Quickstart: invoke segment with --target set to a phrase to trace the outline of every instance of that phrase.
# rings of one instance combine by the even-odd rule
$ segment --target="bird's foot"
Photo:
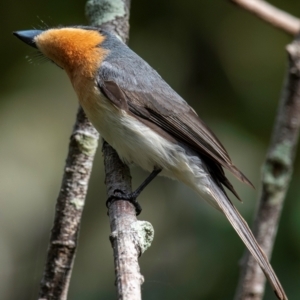
[[[122,191],[118,189],[115,191],[113,195],[109,196],[106,202],[106,205],[108,209],[112,203],[116,201],[121,200],[127,201],[134,205],[136,211],[136,215],[138,215],[141,213],[142,209],[140,205],[137,200],[139,193],[135,191],[131,193],[127,194],[126,194]]]

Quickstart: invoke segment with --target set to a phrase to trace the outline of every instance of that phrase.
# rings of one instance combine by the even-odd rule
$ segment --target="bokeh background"
[[[285,47],[292,38],[224,0],[198,1],[132,0],[130,46],[159,72],[171,86],[189,102],[216,133],[227,148],[233,160],[255,184],[255,191],[233,179],[234,184],[244,201],[243,205],[233,200],[248,222],[252,222],[253,213],[260,189],[260,171],[268,146],[287,61]],[[87,24],[84,12],[85,0],[52,0],[0,1],[1,17],[0,128],[0,299],[36,300],[43,268],[56,198],[59,191],[69,138],[78,103],[65,73],[50,63],[46,63],[34,58],[34,51],[12,36],[11,31],[43,26],[43,21],[50,26],[61,25]],[[152,246],[140,259],[142,273],[145,277],[143,288],[143,299],[208,299],[233,299],[239,271],[238,262],[242,255],[244,246],[223,216],[198,198],[194,193],[182,184],[159,177],[148,187],[139,199],[144,209],[140,218],[151,222],[155,229],[155,238]],[[68,299],[77,300],[116,299],[112,253],[108,238],[109,226],[105,205],[106,198],[102,157],[99,150],[94,165],[84,214],[76,260]],[[284,209],[273,254],[272,263],[290,299],[300,299],[300,205],[299,160],[297,158],[293,177]],[[300,2],[293,0],[273,0],[273,4],[297,16],[300,10]],[[139,169],[132,169],[133,183],[136,187],[147,174]],[[265,299],[276,299],[268,285]],[[29,64],[26,55],[34,60]]]

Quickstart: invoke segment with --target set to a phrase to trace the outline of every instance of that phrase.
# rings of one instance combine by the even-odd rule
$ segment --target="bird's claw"
[[[133,193],[125,194],[122,190],[116,189],[113,195],[109,196],[106,202],[106,207],[109,208],[112,203],[116,201],[121,200],[127,201],[133,204],[135,208],[136,212],[136,215],[138,215],[141,213],[142,209],[140,205],[137,201],[136,199],[138,195],[134,192]]]

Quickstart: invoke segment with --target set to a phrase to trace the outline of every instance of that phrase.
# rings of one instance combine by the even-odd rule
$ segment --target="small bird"
[[[253,185],[232,162],[227,152],[215,135],[198,116],[196,112],[166,83],[156,71],[119,39],[116,35],[98,28],[85,26],[74,26],[37,30],[15,31],[14,35],[29,45],[36,48],[47,58],[66,71],[85,113],[100,134],[117,152],[120,158],[126,163],[133,163],[152,173],[134,193],[128,196],[128,200],[135,204],[138,212],[140,208],[135,199],[140,192],[156,175],[160,174],[181,181],[198,193],[200,197],[207,201],[213,206],[224,213],[229,221],[258,263],[268,279],[278,299],[286,300],[287,297],[265,254],[258,244],[249,227],[230,200],[225,191],[224,187],[228,188],[239,200],[239,196],[225,175],[223,168],[229,170],[241,181],[251,186]],[[119,197],[124,199],[126,195]]]

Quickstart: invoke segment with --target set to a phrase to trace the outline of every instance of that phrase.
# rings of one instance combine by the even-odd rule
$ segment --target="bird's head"
[[[13,33],[14,35],[27,44],[37,49],[46,57],[65,70],[71,78],[75,76],[79,73],[82,76],[93,78],[101,63],[107,54],[108,50],[101,47],[101,45],[106,38],[106,34],[99,30],[91,27],[63,27],[61,28],[57,28],[45,30],[33,30],[17,31]]]

